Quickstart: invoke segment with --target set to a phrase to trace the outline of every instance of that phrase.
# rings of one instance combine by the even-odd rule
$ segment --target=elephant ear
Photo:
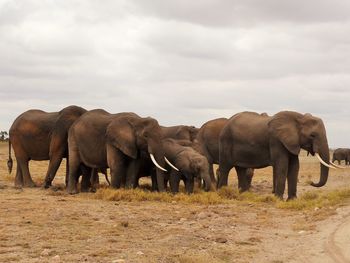
[[[298,124],[296,118],[291,113],[287,112],[282,112],[277,114],[269,121],[268,126],[270,134],[272,134],[286,147],[288,151],[295,155],[298,155],[300,151],[299,133]]]
[[[108,125],[106,133],[107,135],[107,139],[108,143],[109,143],[120,150],[126,155],[134,159],[138,158],[137,157],[137,153],[136,140],[134,130],[132,126],[128,121],[123,119],[118,119],[120,120],[115,120]]]

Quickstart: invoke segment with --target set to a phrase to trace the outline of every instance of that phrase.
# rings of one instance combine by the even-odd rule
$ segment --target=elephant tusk
[[[165,157],[164,158],[165,160],[168,165],[177,171],[179,171],[179,169],[174,165]]]
[[[330,161],[330,164],[335,167],[338,168],[342,169],[346,169],[346,167],[344,167],[337,165],[334,163]]]
[[[167,170],[159,165],[155,159],[154,155],[152,154],[150,154],[150,157],[152,161],[155,165],[156,167],[163,171],[167,172]]]
[[[336,168],[330,165],[329,165],[323,160],[322,159],[318,153],[315,154],[319,161],[321,163],[325,166],[329,168],[336,169]]]

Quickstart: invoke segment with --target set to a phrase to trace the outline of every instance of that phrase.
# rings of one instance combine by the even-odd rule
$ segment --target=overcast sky
[[[238,112],[248,110],[273,114],[282,110],[292,110],[304,113],[308,112],[323,119],[327,129],[329,144],[333,147],[350,147],[350,1],[340,0],[295,0],[291,1],[271,0],[206,0],[196,1],[180,0],[172,1],[156,0],[152,1],[82,0],[0,0],[0,130],[8,130],[14,119],[24,111],[35,108],[51,111],[57,111],[66,106],[74,104],[90,109],[103,108],[110,112],[133,111],[142,116],[153,116],[163,125],[189,124],[199,126],[206,121],[218,117],[229,117]]]

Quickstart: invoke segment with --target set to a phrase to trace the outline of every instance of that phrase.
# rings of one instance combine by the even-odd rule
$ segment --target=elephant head
[[[209,165],[207,159],[203,156],[198,156],[196,155],[190,159],[190,169],[192,172],[192,174],[194,174],[199,177],[199,178],[204,180],[205,184],[205,191],[208,191],[213,190],[214,187],[213,187],[209,173]]]
[[[273,116],[268,124],[270,133],[281,142],[288,151],[294,155],[298,155],[301,148],[312,154],[317,156],[321,162],[320,171],[320,179],[318,183],[311,183],[311,186],[320,187],[326,184],[328,177],[329,167],[334,168],[329,165],[330,161],[329,149],[327,139],[325,127],[322,120],[309,114],[301,114],[296,112],[286,111],[282,111]]]
[[[113,145],[130,158],[137,159],[139,156],[139,150],[148,152],[152,161],[157,166],[157,182],[159,191],[164,191],[164,176],[163,172],[167,171],[165,168],[165,157],[161,139],[161,129],[157,121],[151,117],[144,118],[132,116],[128,118],[118,118],[109,125],[107,129],[107,137],[111,144]]]

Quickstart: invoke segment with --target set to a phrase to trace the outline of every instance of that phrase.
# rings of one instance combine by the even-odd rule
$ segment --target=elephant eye
[[[145,138],[148,138],[149,136],[149,132],[147,131],[146,130],[143,134]]]
[[[316,136],[316,134],[315,133],[311,133],[310,136],[311,138],[315,138]]]

